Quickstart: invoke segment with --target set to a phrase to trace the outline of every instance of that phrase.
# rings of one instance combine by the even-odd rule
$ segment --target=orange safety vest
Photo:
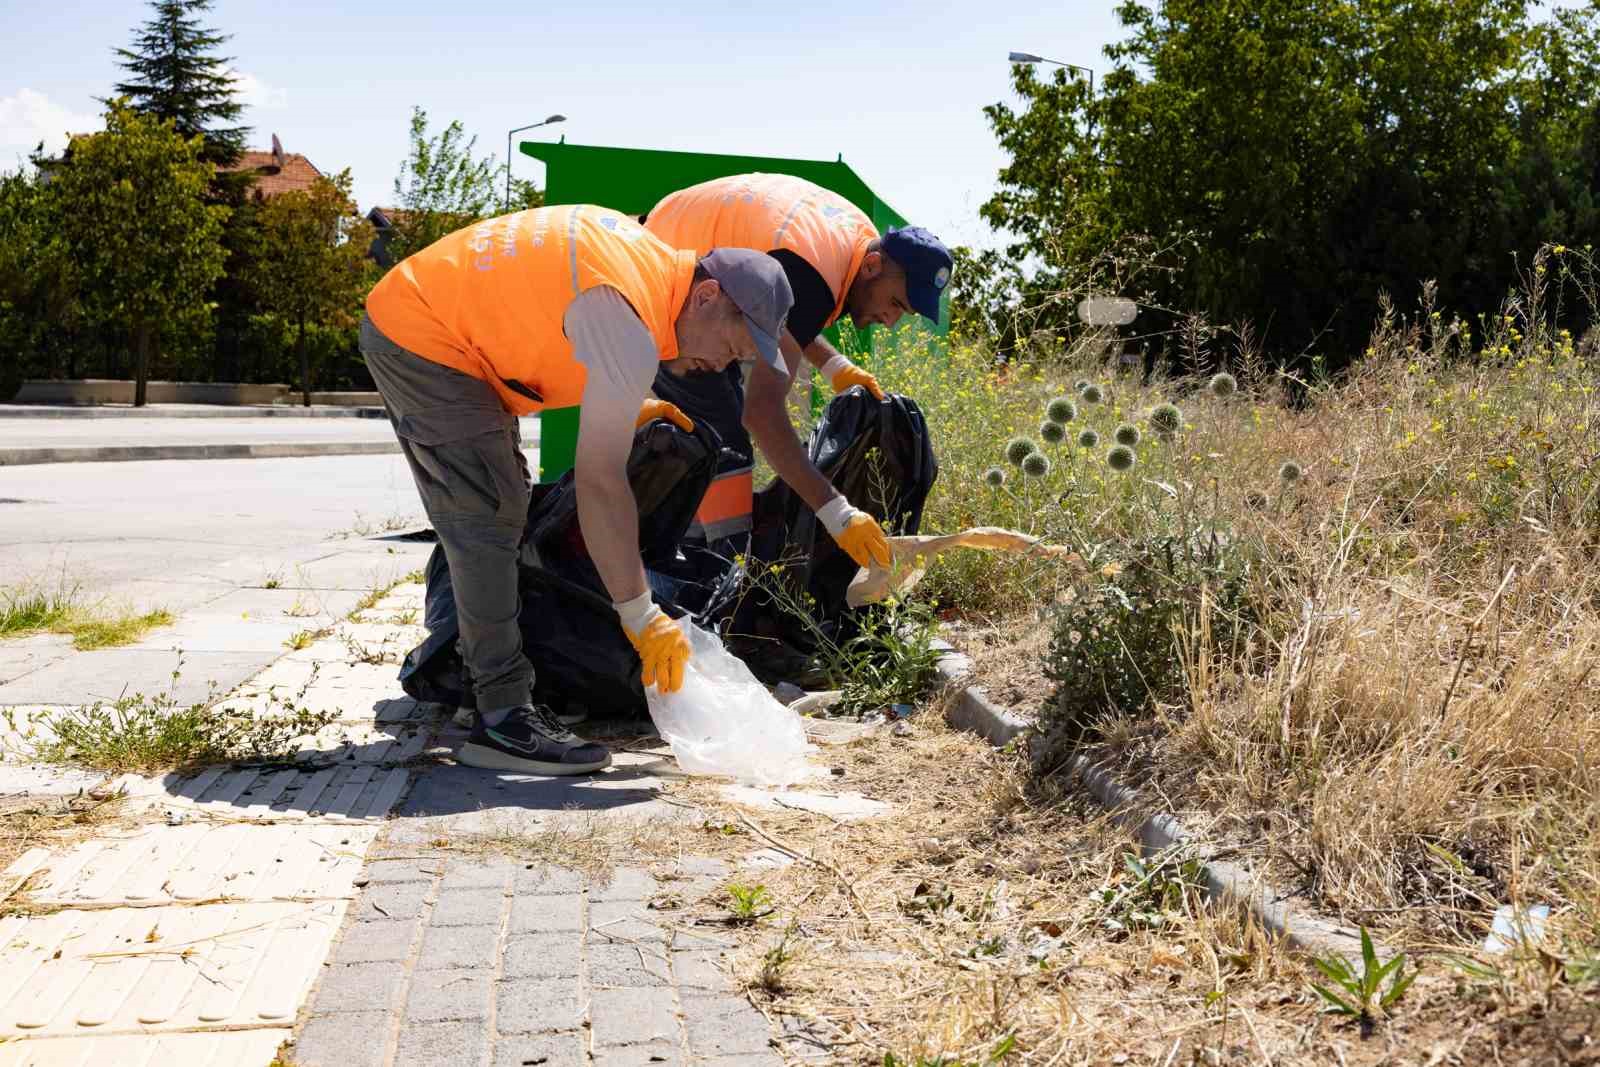
[[[697,257],[692,251],[678,251],[650,235],[634,219],[609,209],[584,205],[566,205],[529,210],[486,220],[452,233],[401,262],[380,280],[368,296],[365,308],[377,328],[396,344],[423,357],[485,381],[494,387],[506,409],[517,415],[580,404],[587,376],[562,328],[565,311],[574,297],[595,286],[613,286],[627,299],[652,336],[663,361],[677,357],[674,321],[690,290]]]
[[[870,242],[880,235],[866,215],[843,197],[803,179],[781,174],[754,173],[714,179],[668,195],[648,213],[645,229],[675,248],[691,249],[701,256],[718,247],[735,247],[767,252],[788,248],[817,270],[836,298],[836,305],[824,326],[832,324],[842,314],[848,290],[859,269]]]

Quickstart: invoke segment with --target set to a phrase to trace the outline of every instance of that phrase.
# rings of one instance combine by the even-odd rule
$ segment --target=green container
[[[802,178],[841,195],[865,213],[880,231],[906,225],[906,220],[879,198],[841,158],[831,161],[634,149],[566,144],[564,137],[559,143],[524,141],[520,145],[521,152],[546,163],[545,198],[548,204],[593,203],[636,216],[646,213],[668,194],[710,179],[753,172],[780,173]],[[873,351],[900,344],[900,335],[941,355],[948,322],[948,310],[930,333],[925,324],[886,331],[876,327],[855,335],[855,344],[843,345],[837,324],[824,332],[831,342],[860,363],[870,366]],[[578,424],[578,408],[545,410],[541,416],[541,481],[555,481],[573,465]],[[826,398],[813,389],[813,408],[819,408]]]

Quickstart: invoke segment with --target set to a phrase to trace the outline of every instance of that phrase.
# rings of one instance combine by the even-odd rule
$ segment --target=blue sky
[[[1101,47],[1118,34],[1112,0],[1043,5],[1015,0],[990,2],[755,4],[680,2],[509,3],[501,0],[329,4],[324,0],[217,0],[210,22],[228,33],[257,147],[276,131],[287,151],[303,153],[326,172],[351,167],[361,207],[388,202],[414,103],[440,122],[459,117],[485,150],[504,156],[505,130],[560,112],[568,122],[536,133],[580,143],[834,159],[839,154],[903,215],[957,243],[993,242],[977,213],[1003,162],[980,108],[1009,97],[1007,52],[1023,50],[1105,70]],[[126,43],[148,8],[135,0],[84,0],[71,4],[9,0],[0,12],[0,167],[11,169],[41,137],[60,143],[66,129],[95,128],[98,104],[119,73],[110,49]],[[519,156],[516,172],[541,179],[541,163]]]

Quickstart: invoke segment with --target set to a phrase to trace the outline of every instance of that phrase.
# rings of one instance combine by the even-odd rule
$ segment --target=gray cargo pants
[[[489,384],[417,355],[391,342],[363,315],[358,342],[408,462],[426,512],[448,561],[458,612],[461,652],[473,679],[478,709],[489,712],[529,702],[534,669],[523,653],[520,628],[517,559],[530,498],[530,477],[517,418],[506,411]]]

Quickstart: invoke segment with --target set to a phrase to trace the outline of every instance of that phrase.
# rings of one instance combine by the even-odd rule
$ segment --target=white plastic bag
[[[718,637],[692,624],[687,618],[677,622],[687,635],[692,649],[680,690],[665,695],[652,685],[646,691],[650,715],[661,736],[669,743],[681,769],[690,774],[723,775],[762,785],[789,785],[808,775],[806,753],[810,750],[799,714],[781,705],[754,677],[747,666],[725,649]]]

